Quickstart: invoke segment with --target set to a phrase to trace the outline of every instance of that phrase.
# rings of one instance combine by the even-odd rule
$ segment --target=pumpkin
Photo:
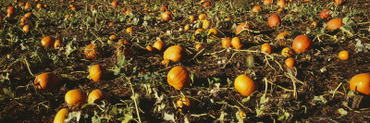
[[[22,23],[26,22],[28,19],[27,17],[23,17],[20,19]]]
[[[11,6],[7,8],[7,14],[10,15],[7,17],[11,17],[9,16],[12,15],[13,14],[15,10],[13,6]]]
[[[54,43],[54,49],[57,49],[63,45],[61,43],[60,40],[56,40]]]
[[[188,25],[187,23],[184,27],[184,30],[185,32],[190,29],[189,23]]]
[[[211,7],[211,3],[209,2],[204,2],[203,5],[204,8],[208,8]]]
[[[217,35],[218,33],[216,28],[212,28],[208,30],[208,34],[206,35]]]
[[[286,47],[287,48],[283,48],[281,52],[281,55],[285,57],[291,57],[293,54],[292,50],[290,48]]]
[[[133,27],[129,27],[127,28],[126,29],[126,33],[131,34],[132,34],[133,30]]]
[[[271,53],[272,49],[270,44],[268,43],[264,43],[261,47],[261,52],[263,52],[269,54]]]
[[[151,46],[147,46],[144,48],[150,52],[152,52],[153,51],[153,47]]]
[[[212,23],[208,20],[204,20],[202,24],[202,28],[204,29],[208,29],[210,27],[210,23]]]
[[[336,5],[341,5],[343,2],[343,0],[335,0],[334,3]]]
[[[261,6],[257,5],[258,6],[254,6],[251,11],[256,13],[262,11]]]
[[[114,7],[118,6],[118,2],[116,1],[112,1],[111,5]]]
[[[25,10],[27,10],[31,8],[31,4],[30,6],[29,2],[27,2],[24,7]]]
[[[52,48],[54,42],[52,38],[49,36],[44,37],[41,41],[41,45],[43,46],[47,49]]]
[[[202,28],[200,28],[196,30],[194,34],[196,35],[200,33],[206,31]]]
[[[355,92],[359,92],[366,95],[370,95],[370,74],[368,73],[360,73],[362,74],[358,74],[352,77],[350,81],[350,89]]]
[[[162,13],[162,20],[165,21],[169,21],[171,18],[171,12],[167,11],[167,12]]]
[[[193,99],[185,97],[183,97],[179,98],[176,102],[176,106],[181,109],[182,108],[188,107],[189,108],[193,107],[194,103],[195,103]]]
[[[243,46],[241,42],[239,37],[234,37],[231,41],[231,45],[236,49],[241,49],[242,45]]]
[[[200,14],[198,18],[201,22],[202,21],[207,18],[207,15],[205,14]]]
[[[89,44],[89,45],[85,47],[84,51],[84,55],[85,53],[86,58],[91,59],[95,59],[96,58],[98,54],[95,50],[95,44]]]
[[[116,35],[112,35],[108,38],[111,40],[117,40],[117,36]]]
[[[316,27],[317,25],[317,23],[318,22],[314,21],[309,25],[312,27]]]
[[[159,51],[161,51],[163,48],[164,47],[164,43],[160,40],[156,41],[153,45],[153,47]]]
[[[294,58],[290,58],[292,57],[288,58],[285,60],[285,66],[290,69],[294,68],[295,61]]]
[[[68,109],[66,108],[62,108],[62,109],[58,111],[53,121],[53,123],[65,123],[65,119],[68,114]]]
[[[344,50],[340,52],[339,51],[338,58],[344,61],[348,60],[349,59],[349,55],[348,51]]]
[[[174,87],[177,90],[181,90],[186,87],[189,86],[191,80],[190,79],[188,71],[183,67],[181,66],[176,66],[174,67],[168,72],[167,77],[167,81],[169,85]]]
[[[50,72],[45,72],[47,73],[43,73],[37,76],[36,77],[34,81],[34,85],[36,89],[52,89],[54,88],[59,84],[60,78],[59,76]]]
[[[252,79],[245,75],[240,75],[235,79],[234,84],[235,88],[238,92],[244,96],[248,96],[254,92],[258,88],[257,85]]]
[[[264,0],[263,5],[268,5],[273,3],[273,0]]]
[[[162,7],[161,5],[160,11],[164,12],[165,11],[167,10],[167,6],[163,5]]]
[[[79,89],[76,89],[68,91],[65,95],[65,101],[69,107],[72,106],[79,106],[83,104],[85,99],[85,95],[84,92]]]
[[[202,48],[202,44],[200,43],[196,44],[195,47],[196,51],[198,51]]]
[[[271,15],[268,19],[268,23],[269,27],[273,27],[277,26],[281,23],[280,20],[279,16],[275,14]]]
[[[107,94],[99,89],[97,89],[93,90],[90,94],[89,92],[88,99],[88,103],[91,104],[96,102],[97,101],[103,100],[104,99],[109,100],[109,98]]]
[[[39,2],[36,6],[37,9],[42,9],[43,5],[40,3]]]
[[[323,11],[319,14],[320,18],[325,19],[327,19],[330,15],[330,10],[326,9],[325,10],[321,10]]]
[[[278,34],[275,39],[277,40],[284,39],[286,35],[291,34],[287,31],[285,31],[283,32]]]
[[[231,46],[231,38],[227,37],[226,37],[222,39],[221,44],[222,42],[222,47],[225,48],[227,48]]]
[[[29,30],[29,25],[24,25],[22,29],[24,32],[28,32]]]
[[[182,57],[183,53],[182,49],[183,50],[181,46],[177,45],[173,45],[175,46],[172,46],[166,49],[164,52],[163,58],[166,59],[170,59],[170,60],[175,62],[179,61]]]
[[[311,42],[309,38],[307,37],[309,36],[304,35],[300,35],[298,36],[293,40],[292,47],[295,52],[298,53],[304,52],[310,48],[311,44]]]
[[[128,16],[131,12],[131,10],[127,10],[126,12],[125,10],[125,16]]]
[[[243,23],[239,24],[235,30],[235,34],[237,34],[237,35],[241,33],[244,29],[244,28],[251,29],[251,26],[247,23]]]
[[[335,18],[333,19],[328,22],[327,23],[327,29],[334,30],[339,29],[342,25],[342,19],[340,18]]]
[[[240,118],[245,119],[246,117],[246,113],[243,111],[239,111],[239,114]]]
[[[91,79],[95,82],[97,82],[103,79],[105,71],[105,70],[102,66],[98,64],[99,65],[96,65],[92,66],[89,70],[89,75]]]
[[[191,23],[195,21],[195,16],[192,15],[188,17],[189,19],[190,24]]]
[[[277,2],[277,6],[281,7],[281,8],[285,6],[286,4],[285,0],[280,0]]]

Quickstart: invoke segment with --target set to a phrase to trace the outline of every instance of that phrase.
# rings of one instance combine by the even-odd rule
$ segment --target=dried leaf
[[[166,112],[165,111],[163,119],[167,121],[170,121],[175,122],[175,117],[173,116],[176,116],[172,113],[170,114]]]

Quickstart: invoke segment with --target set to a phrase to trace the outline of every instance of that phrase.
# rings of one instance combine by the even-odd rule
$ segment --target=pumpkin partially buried
[[[68,114],[68,109],[66,108],[61,108],[63,109],[59,110],[54,119],[53,123],[65,123],[65,118]]]
[[[252,79],[245,75],[239,75],[235,80],[234,84],[235,88],[238,92],[244,96],[249,96],[251,94],[256,90],[257,90],[257,85]]]
[[[247,23],[242,23],[238,25],[235,31],[235,35],[236,33],[237,35],[242,32],[244,28],[251,29],[250,25]]]
[[[40,89],[51,89],[55,87],[59,84],[60,77],[57,75],[50,72],[45,72],[47,73],[43,73],[39,75],[35,78],[34,83],[35,88]]]
[[[84,50],[84,55],[85,53],[86,58],[91,59],[95,59],[98,55],[97,51],[95,50],[96,48],[95,44],[90,44],[86,46]]]
[[[175,46],[168,47],[164,52],[163,58],[166,59],[170,59],[172,61],[176,62],[180,60],[182,57],[183,53],[182,49],[183,50],[181,46],[177,45],[173,45]]]
[[[174,87],[174,88],[178,90],[182,90],[185,87],[189,86],[191,80],[190,79],[188,71],[183,67],[181,66],[176,66],[174,67],[168,72],[167,77],[167,81],[169,85]]]
[[[84,92],[79,89],[76,89],[68,91],[65,95],[65,101],[69,107],[72,106],[79,106],[83,104],[85,99],[85,95]]]
[[[358,74],[352,77],[350,81],[350,88],[352,91],[359,92],[366,95],[370,95],[370,74],[368,73],[360,73],[362,74]]]
[[[92,91],[88,96],[88,103],[91,104],[97,102],[95,101],[105,100],[103,99],[108,100],[109,100],[109,98],[107,94],[99,89],[96,89]]]

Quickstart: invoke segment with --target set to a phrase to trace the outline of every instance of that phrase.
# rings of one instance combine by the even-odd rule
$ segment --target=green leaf
[[[338,111],[341,115],[342,116],[344,116],[348,114],[348,112],[342,108],[339,108]]]

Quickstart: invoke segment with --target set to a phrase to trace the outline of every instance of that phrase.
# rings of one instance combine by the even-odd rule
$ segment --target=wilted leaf
[[[81,112],[79,111],[75,111],[68,113],[68,115],[65,120],[66,123],[68,122],[72,123],[77,122],[75,123],[79,122],[79,121],[81,117]]]

